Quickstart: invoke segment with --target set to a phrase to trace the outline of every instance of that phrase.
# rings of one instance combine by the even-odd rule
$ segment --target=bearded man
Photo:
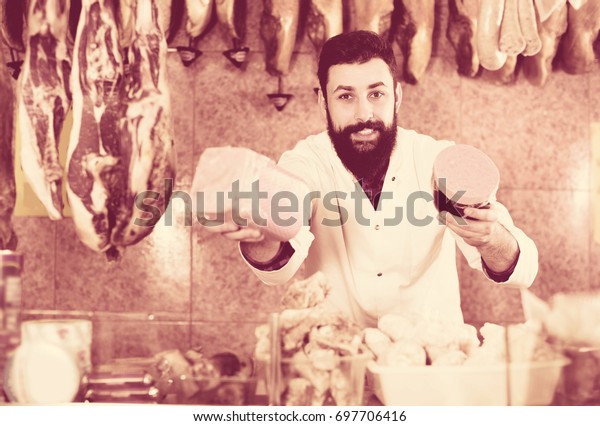
[[[455,254],[457,246],[473,268],[480,270],[491,281],[511,287],[526,288],[532,284],[538,269],[538,253],[534,242],[515,226],[506,208],[495,200],[486,208],[467,208],[463,219],[446,214],[442,220],[425,220],[439,217],[433,201],[432,172],[436,155],[454,142],[442,141],[397,126],[396,118],[402,99],[401,87],[396,79],[397,67],[391,46],[374,32],[356,31],[334,36],[324,44],[319,58],[318,75],[320,84],[319,106],[328,124],[328,131],[306,138],[282,155],[278,165],[304,180],[311,192],[316,193],[309,207],[310,219],[298,234],[289,241],[278,241],[264,234],[259,227],[226,223],[209,230],[239,242],[244,260],[260,279],[267,284],[280,284],[288,282],[304,262],[307,274],[323,271],[332,289],[326,301],[333,308],[346,314],[362,326],[375,326],[379,317],[391,313],[433,316],[453,322],[463,322]]]

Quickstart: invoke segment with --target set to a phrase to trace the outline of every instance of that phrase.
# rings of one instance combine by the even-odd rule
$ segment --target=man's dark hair
[[[389,67],[395,84],[396,82],[397,66],[393,50],[390,44],[374,32],[362,30],[339,34],[326,41],[320,53],[318,69],[317,73],[321,89],[326,100],[326,86],[328,79],[328,73],[330,68],[335,65],[344,64],[362,64],[374,58],[381,58]]]

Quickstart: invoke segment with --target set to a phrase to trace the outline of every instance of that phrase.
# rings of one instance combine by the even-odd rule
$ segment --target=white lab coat
[[[311,191],[320,191],[320,197],[312,202],[310,226],[306,224],[295,238],[290,241],[295,253],[286,265],[275,271],[263,271],[248,265],[264,283],[274,285],[288,282],[304,261],[308,275],[321,270],[327,277],[332,290],[326,303],[352,317],[360,326],[374,326],[379,317],[388,313],[414,313],[455,322],[463,322],[461,307],[455,251],[457,245],[472,267],[483,271],[479,252],[438,221],[433,201],[432,172],[434,159],[441,150],[454,143],[449,141],[436,141],[431,137],[398,127],[397,147],[392,154],[382,191],[389,199],[381,199],[379,208],[376,212],[364,193],[358,218],[356,200],[350,197],[352,192],[357,193],[356,178],[348,172],[339,159],[326,132],[311,136],[299,142],[295,148],[283,154],[278,165],[304,179]],[[500,221],[512,234],[519,244],[520,255],[516,268],[507,282],[496,284],[520,288],[529,288],[538,272],[538,253],[534,242],[515,226],[506,208],[498,203],[501,213]],[[417,221],[429,216],[431,220],[427,226],[416,226]],[[348,220],[339,227],[340,212],[346,210]],[[413,203],[412,220],[407,219],[407,206]],[[323,219],[338,222],[337,226],[323,226]],[[403,213],[402,220],[394,219],[400,207]],[[326,196],[337,191],[340,197]],[[417,199],[414,203],[409,202],[411,195]]]

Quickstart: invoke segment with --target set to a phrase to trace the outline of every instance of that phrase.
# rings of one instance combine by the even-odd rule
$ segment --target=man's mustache
[[[370,129],[380,131],[384,131],[386,128],[383,122],[379,120],[370,120],[368,121],[349,125],[343,129],[343,133],[348,134],[363,131],[361,130]]]

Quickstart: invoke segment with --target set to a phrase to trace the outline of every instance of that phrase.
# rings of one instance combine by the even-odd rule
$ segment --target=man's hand
[[[468,244],[475,247],[479,247],[488,244],[493,241],[502,230],[507,231],[498,222],[498,215],[493,205],[486,209],[466,208],[464,211],[465,217],[457,217],[447,212],[443,212],[443,218],[447,226],[459,236]]]
[[[274,258],[279,251],[281,245],[280,241],[267,237],[260,227],[252,222],[252,215],[250,211],[241,210],[239,213],[239,218],[244,219],[239,224],[235,223],[230,217],[224,223],[211,225],[203,224],[204,229],[211,233],[220,234],[224,237],[230,240],[239,242],[242,251],[245,256],[250,259],[257,262],[267,262]]]
[[[515,261],[519,253],[519,247],[517,241],[512,235],[503,225],[498,222],[499,214],[493,202],[488,209],[466,208],[464,211],[465,217],[461,218],[457,217],[445,212],[442,217],[448,227],[464,240],[468,244],[477,248],[486,264],[488,268],[495,272],[500,273],[508,270]]]
[[[220,234],[227,239],[240,242],[258,242],[264,240],[264,235],[261,230],[250,226],[243,227],[232,222],[228,222],[219,225],[211,226],[204,226],[204,229],[211,233]]]

